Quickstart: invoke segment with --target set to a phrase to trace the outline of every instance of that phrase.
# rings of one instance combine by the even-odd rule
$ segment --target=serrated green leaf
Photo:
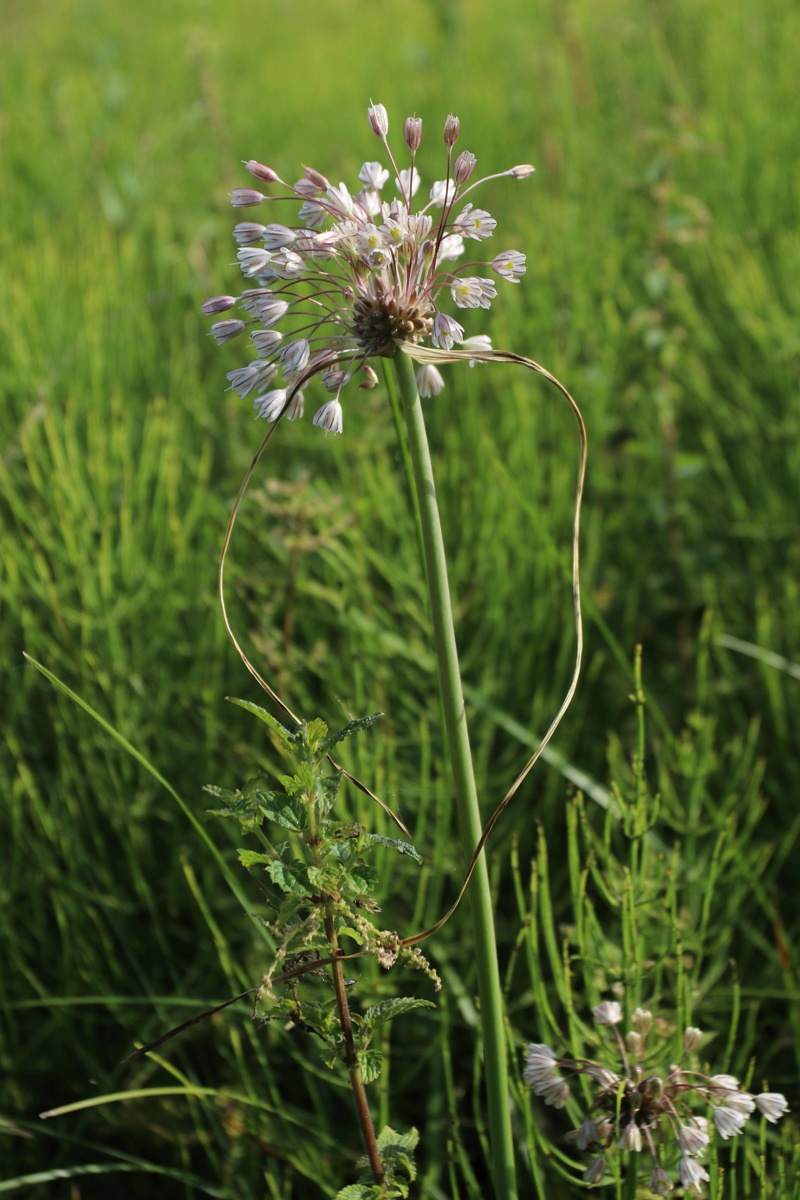
[[[269,793],[263,792],[258,794],[260,798],[260,808],[266,818],[286,829],[295,832],[301,832],[306,828],[308,820],[308,807],[303,799],[298,796],[291,796],[284,793]]]
[[[419,1132],[414,1126],[402,1135],[390,1127],[386,1126],[378,1133],[376,1141],[378,1150],[382,1153],[390,1152],[396,1148],[408,1153],[413,1153],[419,1142]]]
[[[319,718],[314,718],[303,726],[301,730],[301,738],[304,745],[310,754],[315,758],[324,746],[328,728],[327,724]]]
[[[298,862],[285,863],[281,861],[272,861],[268,867],[268,872],[272,881],[286,893],[309,897],[315,893],[309,884],[306,865]]]
[[[421,863],[422,859],[412,844],[407,841],[376,834],[366,834],[364,836],[367,843],[371,845],[380,845],[395,849],[400,853],[413,857],[417,862]]]
[[[288,748],[294,744],[297,736],[295,732],[288,730],[265,709],[251,702],[232,697],[227,697],[228,701],[242,708],[256,716],[279,736],[284,745]]]
[[[317,805],[320,818],[324,818],[332,808],[338,798],[343,772],[339,771],[323,777],[319,780],[318,800]]]
[[[309,763],[298,763],[296,774],[279,776],[279,781],[289,795],[295,796],[316,795],[318,788],[318,779]]]
[[[374,1186],[357,1183],[346,1186],[335,1195],[335,1200],[373,1200],[374,1197],[380,1195],[380,1191]]]
[[[384,1060],[384,1056],[380,1051],[370,1050],[358,1051],[358,1060],[361,1070],[364,1083],[369,1084],[378,1078],[383,1070]]]
[[[361,862],[355,864],[349,868],[347,875],[348,879],[363,893],[368,893],[372,891],[377,884],[378,878],[376,870],[368,864]]]
[[[430,1001],[413,997],[395,997],[381,1002],[368,1008],[362,1015],[363,1022],[367,1028],[372,1029],[403,1014],[419,1008],[433,1008],[437,1007]]]
[[[256,865],[270,865],[274,860],[274,856],[267,853],[241,848],[237,851],[240,863],[247,868]]]
[[[321,748],[325,751],[329,751],[329,749],[345,738],[362,730],[367,728],[383,716],[383,713],[379,712],[367,716],[350,721],[340,730],[330,735],[323,743]]]

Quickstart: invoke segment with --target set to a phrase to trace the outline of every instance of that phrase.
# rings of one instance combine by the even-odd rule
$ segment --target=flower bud
[[[317,188],[321,190],[326,190],[330,185],[328,179],[319,172],[314,169],[309,167],[304,167],[304,177],[308,180]]]
[[[256,160],[249,160],[244,164],[248,172],[256,178],[266,182],[274,182],[278,180],[278,176],[272,168],[260,163]]]
[[[535,167],[529,164],[522,164],[514,167],[508,172],[512,177],[520,179],[526,178],[535,172]]]
[[[408,117],[404,124],[404,138],[408,147],[414,153],[419,147],[421,141],[422,119],[414,117]]]
[[[687,1027],[684,1031],[682,1039],[682,1045],[684,1050],[688,1053],[690,1053],[697,1049],[701,1042],[703,1037],[702,1031],[696,1027]]]
[[[382,138],[386,136],[388,132],[388,116],[385,107],[381,104],[372,104],[368,109],[367,114],[369,123],[375,134]]]
[[[624,1039],[626,1047],[629,1053],[636,1057],[640,1056],[644,1048],[644,1040],[640,1034],[633,1029],[626,1034]]]
[[[245,188],[236,188],[231,194],[231,203],[234,208],[256,206],[262,203],[265,198],[261,192],[253,189]]]
[[[204,315],[209,316],[217,314],[227,310],[234,306],[236,302],[235,298],[231,296],[216,296],[205,301],[201,306],[201,310]]]
[[[453,175],[456,183],[460,185],[466,182],[471,176],[475,168],[477,161],[475,155],[468,151],[462,151],[457,157],[454,164]]]
[[[458,118],[452,114],[449,114],[445,123],[444,134],[444,140],[447,147],[452,148],[457,140],[460,132],[460,122]]]
[[[634,1011],[631,1018],[631,1023],[635,1031],[645,1037],[649,1032],[652,1025],[652,1012],[638,1006]]]

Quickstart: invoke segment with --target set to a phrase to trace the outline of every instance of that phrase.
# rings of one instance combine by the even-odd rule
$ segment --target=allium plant
[[[630,1184],[630,1194],[634,1196],[642,1158],[650,1158],[648,1185],[653,1194],[666,1197],[678,1183],[689,1193],[701,1194],[710,1175],[700,1161],[715,1134],[725,1141],[742,1133],[749,1118],[757,1111],[768,1121],[775,1124],[789,1108],[784,1096],[775,1092],[753,1095],[740,1087],[739,1081],[730,1074],[706,1075],[697,1068],[697,1051],[704,1037],[699,1029],[688,1026],[681,1039],[681,1060],[664,1068],[657,1065],[663,1057],[662,1047],[652,1048],[653,1018],[650,1010],[635,1008],[624,1039],[618,1030],[623,1018],[622,1007],[616,999],[594,1006],[593,1017],[600,1029],[611,1031],[605,1042],[615,1065],[557,1055],[547,1044],[528,1045],[523,1078],[544,1103],[562,1109],[570,1099],[569,1081],[582,1076],[589,1080],[595,1095],[586,1118],[579,1127],[567,1134],[567,1141],[591,1156],[582,1178],[592,1186],[610,1179],[610,1158],[618,1153],[626,1156],[625,1174]]]
[[[515,1200],[516,1189],[503,1006],[494,932],[494,906],[483,849],[487,837],[555,731],[576,689],[582,646],[578,557],[579,516],[586,456],[585,430],[578,407],[564,387],[543,367],[519,354],[494,350],[486,334],[467,338],[454,312],[488,308],[497,293],[495,280],[518,283],[525,271],[525,255],[513,248],[490,255],[483,248],[497,226],[490,213],[475,206],[471,195],[480,184],[496,178],[526,179],[534,170],[527,164],[475,179],[476,157],[469,151],[454,152],[461,126],[451,114],[444,125],[445,170],[418,208],[413,201],[421,182],[415,160],[422,138],[422,120],[410,116],[402,126],[408,164],[400,167],[388,142],[388,118],[383,104],[370,104],[367,113],[370,128],[382,145],[386,162],[366,161],[354,191],[309,167],[294,185],[285,183],[273,168],[251,159],[245,166],[260,186],[235,189],[231,199],[235,209],[276,206],[284,221],[242,221],[235,227],[239,267],[250,285],[239,298],[240,317],[225,316],[238,302],[232,295],[215,296],[202,306],[206,315],[218,317],[210,331],[221,345],[249,331],[256,359],[228,374],[231,385],[243,398],[255,392],[254,408],[270,425],[243,483],[227,531],[220,569],[220,598],[225,615],[223,576],[225,558],[238,507],[251,475],[280,420],[302,417],[306,385],[317,375],[330,397],[315,411],[314,424],[329,433],[343,432],[342,392],[354,377],[368,390],[379,381],[372,362],[392,363],[385,375],[396,417],[401,404],[406,428],[403,451],[424,554],[444,716],[469,895],[479,993],[493,1181],[497,1200]],[[420,397],[439,394],[444,383],[438,366],[448,362],[503,362],[522,366],[545,377],[568,402],[579,429],[580,449],[572,543],[572,589],[576,644],[575,668],[568,691],[544,738],[483,827],[472,766],[439,511]],[[247,660],[225,616],[228,631],[249,670],[278,705],[297,719]],[[449,914],[431,929],[404,939],[411,946],[438,929]],[[395,195],[384,200],[383,191],[393,178]],[[295,224],[286,209],[299,203]],[[476,261],[466,261],[468,245],[476,250]]]

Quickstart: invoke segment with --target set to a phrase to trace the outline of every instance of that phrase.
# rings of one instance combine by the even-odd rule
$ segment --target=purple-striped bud
[[[245,207],[256,206],[262,203],[265,198],[261,192],[254,189],[244,188],[236,188],[231,194],[231,200],[232,206],[236,208]]]
[[[419,147],[421,142],[422,118],[408,117],[404,124],[404,138],[408,147],[414,153]]]
[[[372,104],[368,109],[367,114],[369,123],[374,133],[378,136],[382,138],[386,136],[388,132],[388,116],[385,107],[381,104]]]
[[[322,174],[314,169],[309,167],[304,167],[304,173],[305,177],[316,189],[325,190],[330,186],[328,179]]]
[[[456,183],[460,185],[468,181],[474,171],[477,161],[475,155],[468,151],[462,151],[456,158],[453,169],[453,177]]]
[[[243,321],[236,319],[227,319],[216,323],[212,326],[210,331],[219,346],[239,335],[246,327]]]
[[[207,316],[215,315],[229,309],[235,305],[236,301],[234,297],[230,296],[217,296],[207,300],[202,304],[201,309],[202,313]]]
[[[444,140],[447,147],[452,148],[457,141],[460,131],[460,122],[458,118],[452,114],[449,114],[445,122],[444,135]]]
[[[273,182],[278,181],[278,176],[272,168],[260,163],[256,160],[249,160],[244,164],[247,171],[256,178],[265,182]]]

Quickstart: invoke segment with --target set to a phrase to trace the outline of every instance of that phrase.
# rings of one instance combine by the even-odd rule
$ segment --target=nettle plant
[[[289,730],[258,705],[234,700],[269,726],[283,752],[294,759],[294,773],[279,776],[279,791],[261,774],[234,791],[211,785],[205,788],[222,803],[208,815],[238,820],[242,831],[259,841],[260,849],[241,848],[238,856],[246,869],[263,872],[268,880],[266,898],[271,914],[265,922],[276,946],[275,957],[257,992],[252,1016],[261,1021],[277,1021],[316,1036],[325,1064],[333,1069],[342,1064],[347,1069],[370,1168],[362,1180],[339,1193],[343,1200],[405,1197],[416,1174],[414,1152],[418,1136],[414,1128],[401,1135],[388,1127],[375,1134],[365,1091],[365,1086],[378,1078],[384,1065],[382,1052],[369,1048],[374,1033],[389,1021],[416,1008],[433,1007],[431,1001],[408,996],[385,999],[358,1013],[352,1010],[347,996],[355,981],[345,977],[344,964],[370,955],[386,970],[398,963],[424,973],[439,991],[440,978],[416,946],[404,944],[397,932],[378,928],[373,920],[380,910],[373,896],[379,877],[367,858],[378,845],[420,861],[410,841],[371,833],[352,820],[343,819],[335,812],[344,773],[331,759],[330,752],[340,741],[369,727],[381,714],[354,720],[332,734],[319,718]]]

